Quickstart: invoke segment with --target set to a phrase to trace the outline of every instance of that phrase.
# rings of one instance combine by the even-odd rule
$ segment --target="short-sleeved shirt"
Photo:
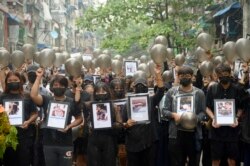
[[[22,101],[23,99],[23,105],[24,117],[24,121],[26,121],[30,118],[31,114],[37,112],[37,110],[36,106],[31,99],[28,94],[8,94],[4,93],[0,95],[0,104],[4,105],[4,101],[21,99]],[[35,135],[35,125],[31,123],[27,129],[23,129],[19,127],[17,127],[18,133],[18,138],[19,140],[28,138],[29,137],[34,137]]]
[[[221,84],[214,84],[208,89],[206,99],[206,105],[213,113],[214,111],[214,99],[235,99],[235,107],[236,115],[238,109],[242,108],[242,104],[240,98],[243,93],[236,86],[232,84],[226,89],[223,88]],[[210,138],[214,140],[231,141],[235,141],[238,139],[239,133],[239,127],[233,128],[229,126],[222,126],[218,128],[212,128],[210,131]]]
[[[42,107],[44,108],[45,112],[45,117],[44,121],[42,125],[43,131],[43,141],[44,145],[64,146],[72,146],[72,130],[70,129],[65,133],[62,132],[56,129],[47,128],[46,124],[48,113],[48,107],[51,101],[56,102],[53,97],[47,96],[42,96],[43,98],[43,102]],[[76,104],[72,98],[66,97],[64,101],[59,101],[61,102],[65,102],[69,104],[69,112],[66,124],[67,125],[71,124],[72,116],[76,117],[77,116],[81,116],[81,111],[77,104]]]

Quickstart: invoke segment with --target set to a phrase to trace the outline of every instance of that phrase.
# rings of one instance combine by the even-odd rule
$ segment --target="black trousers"
[[[128,166],[155,166],[155,146],[153,143],[153,145],[139,152],[133,152],[127,151]]]
[[[34,138],[26,138],[19,140],[19,144],[17,146],[16,152],[15,150],[11,148],[7,148],[6,150],[2,161],[0,161],[0,165],[11,166],[28,166],[32,165],[33,161],[33,158]]]
[[[89,136],[88,142],[87,155],[87,165],[90,166],[116,166],[117,144],[117,143],[116,139],[112,136],[101,134],[97,134],[99,135],[93,135]]]
[[[196,157],[195,138],[195,134],[194,132],[178,131],[177,135],[177,139],[169,139],[169,152],[171,160],[170,159],[171,165],[172,166],[184,166],[187,161],[187,157],[188,159],[188,165],[191,166],[196,166]]]
[[[73,147],[71,146],[49,146],[47,145],[43,147],[45,159],[46,166],[57,166],[55,165],[62,166],[72,166],[72,155]]]

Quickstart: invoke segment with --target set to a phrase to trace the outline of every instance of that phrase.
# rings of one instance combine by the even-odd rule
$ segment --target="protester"
[[[0,160],[0,165],[13,166],[28,166],[33,164],[33,158],[34,144],[36,132],[34,123],[38,115],[36,106],[32,101],[29,95],[30,94],[25,94],[23,90],[23,83],[21,77],[21,75],[17,72],[9,71],[5,77],[0,78],[5,80],[5,84],[4,86],[5,88],[3,94],[0,95],[0,104],[2,105],[6,105],[8,101],[18,100],[19,105],[18,104],[19,110],[17,111],[22,111],[24,117],[23,124],[19,126],[16,126],[18,132],[17,136],[18,138],[18,142],[17,149],[15,150],[10,148],[6,149],[2,163]],[[20,101],[22,104],[19,103]]]
[[[128,162],[128,166],[136,166],[140,165],[149,166],[154,166],[155,158],[155,144],[157,140],[155,116],[156,116],[155,107],[157,106],[164,94],[164,85],[161,74],[161,67],[157,66],[155,70],[155,76],[156,84],[158,88],[154,96],[150,97],[149,102],[149,107],[151,122],[146,124],[138,124],[132,119],[128,119],[127,114],[125,114],[123,119],[126,123],[124,125],[126,129],[126,133],[125,142],[127,153]],[[148,93],[147,80],[144,78],[136,78],[134,84],[134,90],[135,94],[144,93]],[[124,113],[128,112],[125,109],[123,112]]]
[[[48,128],[46,122],[48,116],[48,112],[45,112],[45,119],[42,125],[43,131],[43,146],[45,158],[46,165],[49,166],[59,165],[66,166],[72,165],[72,149],[73,151],[72,142],[72,128],[79,125],[83,120],[80,109],[73,99],[65,96],[65,92],[68,85],[68,80],[63,76],[57,75],[52,79],[50,84],[50,88],[54,95],[53,97],[41,95],[39,92],[39,87],[44,71],[41,67],[36,71],[37,77],[35,82],[31,90],[31,97],[34,102],[39,106],[44,108],[44,110],[48,110],[51,102],[61,103],[65,103],[68,107],[69,110],[67,115],[68,117],[66,123],[66,127],[63,129],[58,129]],[[71,123],[72,116],[76,119]]]
[[[167,92],[164,106],[163,111],[164,116],[169,119],[169,150],[171,166],[182,166],[186,163],[188,158],[188,165],[197,165],[197,161],[200,161],[197,158],[197,145],[202,138],[201,124],[199,123],[202,119],[204,115],[205,109],[205,96],[203,92],[199,89],[193,86],[192,83],[193,70],[189,67],[184,66],[179,68],[177,76],[179,80],[180,85],[173,87]],[[184,112],[181,111],[177,103],[177,98],[182,99],[180,98],[184,96],[189,96],[191,100],[187,103],[193,103],[192,110],[188,110],[194,112],[197,116],[198,123],[196,128],[186,128],[180,124],[181,120],[181,116]]]
[[[226,64],[219,64],[215,70],[219,80],[219,84],[213,84],[208,90],[206,98],[206,111],[209,116],[212,120],[212,127],[210,131],[211,149],[212,165],[219,166],[222,158],[226,157],[229,165],[236,165],[236,161],[239,156],[239,149],[238,144],[239,136],[238,119],[242,113],[242,104],[240,98],[243,93],[232,83],[231,70],[230,66]],[[215,120],[214,99],[235,99],[235,123],[230,126],[221,126],[216,124]]]

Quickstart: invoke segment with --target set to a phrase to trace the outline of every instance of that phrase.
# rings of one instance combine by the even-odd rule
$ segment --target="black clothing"
[[[20,127],[16,126],[18,133],[17,132],[18,143],[16,151],[15,152],[12,148],[8,148],[5,153],[3,161],[5,165],[16,166],[20,165],[21,166],[27,166],[32,164],[33,160],[33,153],[35,134],[35,126],[34,124],[30,124],[27,129],[24,129]],[[5,100],[6,101],[13,100],[22,100],[23,102],[23,108],[18,108],[23,110],[24,116],[24,121],[27,121],[33,113],[37,112],[37,110],[36,106],[32,101],[28,94],[9,94],[3,93],[0,97],[0,104],[4,105]]]
[[[44,124],[42,125],[43,131],[43,137],[44,145],[59,146],[72,146],[72,131],[71,129],[64,133],[55,129],[53,129],[47,128],[46,124]],[[66,97],[66,99],[62,102],[69,104],[68,118],[67,119],[66,125],[69,125],[71,122],[72,116],[81,116],[81,111],[78,105],[74,102],[72,98],[70,98]],[[51,101],[57,102],[59,103],[62,101],[55,101],[52,97],[46,96],[41,96],[43,97],[43,101],[42,108],[43,106],[44,110],[48,110],[48,107]],[[45,122],[46,122],[48,114],[48,112],[45,112]]]
[[[127,151],[134,152],[139,152],[145,149],[150,147],[158,138],[157,137],[157,133],[155,117],[156,117],[156,112],[153,111],[160,101],[164,94],[164,88],[158,88],[158,89],[154,96],[150,97],[149,100],[149,108],[151,120],[152,121],[148,124],[138,124],[131,127],[126,130],[126,134],[125,143]],[[124,116],[123,114],[124,120],[122,120],[126,122],[128,118],[126,114]],[[123,111],[123,113],[127,113],[127,111]],[[125,110],[128,107],[124,107]]]
[[[206,98],[206,106],[214,112],[214,99],[235,99],[235,114],[237,114],[238,109],[242,108],[242,103],[240,99],[243,93],[241,90],[234,85],[232,83],[228,89],[224,89],[221,84],[213,84],[208,90]],[[210,131],[210,138],[214,140],[229,141],[237,141],[238,139],[239,131],[239,127],[233,128],[229,126],[222,126],[218,128],[212,128]]]

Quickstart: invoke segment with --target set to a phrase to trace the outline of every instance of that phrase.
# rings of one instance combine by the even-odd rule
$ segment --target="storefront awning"
[[[237,9],[241,8],[241,6],[239,2],[234,2],[234,3],[227,7],[219,11],[215,14],[214,13],[213,17],[217,17],[223,15],[232,9]]]
[[[6,15],[8,19],[8,23],[11,25],[15,25],[20,23],[20,20],[17,15],[12,14],[8,13],[6,13]]]

